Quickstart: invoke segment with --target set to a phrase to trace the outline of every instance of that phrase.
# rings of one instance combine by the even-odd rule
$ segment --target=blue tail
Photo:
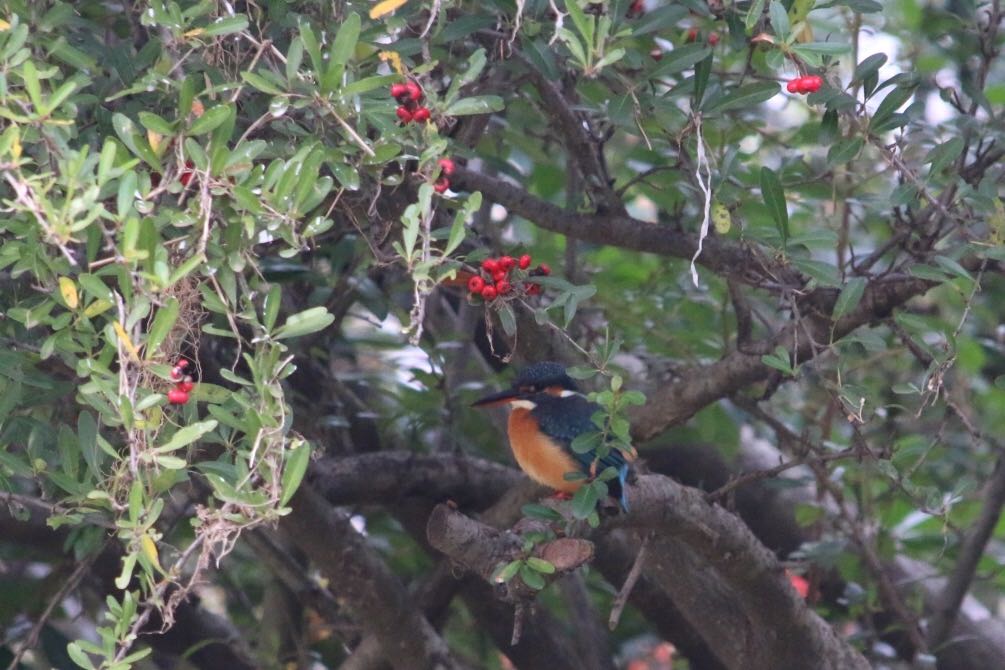
[[[620,486],[620,492],[619,501],[622,508],[625,512],[629,512],[629,506],[627,498],[627,490],[626,483],[629,470],[628,464],[624,464],[619,468],[618,475],[618,479]]]

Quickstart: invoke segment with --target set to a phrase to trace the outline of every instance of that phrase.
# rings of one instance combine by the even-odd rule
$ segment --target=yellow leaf
[[[714,202],[711,213],[711,219],[716,232],[722,235],[728,233],[731,227],[731,217],[728,208],[719,202]]]
[[[204,32],[204,28],[198,27],[200,28],[195,28],[182,34],[184,38],[188,38],[195,37],[200,35]]]
[[[153,131],[148,129],[147,132],[147,138],[150,145],[154,152],[157,153],[159,150],[160,144],[163,137],[162,135]]]
[[[390,61],[391,65],[398,74],[404,76],[405,74],[400,55],[394,51],[381,51],[378,55],[381,61]]]
[[[59,277],[59,284],[60,292],[66,305],[71,309],[77,309],[79,302],[77,290],[75,282],[70,277]]]
[[[102,299],[97,299],[88,306],[84,311],[86,317],[91,318],[100,314],[114,306],[110,301]]]
[[[133,358],[138,360],[138,350],[132,342],[131,339],[119,321],[115,320],[113,323],[113,327],[119,339]]]
[[[144,533],[141,537],[141,547],[144,554],[157,569],[163,572],[163,569],[159,562],[158,550],[156,544],[148,534]]]
[[[19,159],[22,153],[22,146],[20,142],[19,134],[15,134],[11,147],[10,152],[15,161]]]
[[[0,31],[6,31],[10,29],[11,28],[11,24],[5,20],[0,19]]]
[[[402,6],[406,4],[407,0],[383,0],[372,7],[369,13],[370,19],[376,19],[391,13],[395,11]]]

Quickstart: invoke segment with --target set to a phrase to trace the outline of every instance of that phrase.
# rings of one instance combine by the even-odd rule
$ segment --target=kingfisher
[[[561,364],[541,361],[522,370],[510,388],[484,397],[473,403],[473,407],[508,405],[511,409],[508,421],[508,438],[516,460],[523,471],[536,481],[564,494],[572,494],[582,486],[584,479],[567,480],[566,473],[579,472],[591,477],[609,467],[616,468],[618,476],[608,482],[609,494],[618,500],[623,510],[628,511],[626,488],[629,465],[626,454],[612,445],[605,457],[599,458],[595,450],[577,454],[570,447],[578,435],[599,431],[592,417],[603,408],[585,397]]]

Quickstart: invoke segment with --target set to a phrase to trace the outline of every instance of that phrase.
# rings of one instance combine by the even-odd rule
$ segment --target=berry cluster
[[[414,81],[410,80],[403,83],[396,83],[391,85],[390,90],[391,96],[398,101],[399,106],[396,110],[396,114],[403,124],[411,122],[421,123],[430,120],[430,110],[421,104],[424,98],[423,89]]]
[[[516,290],[521,290],[527,295],[538,295],[541,291],[541,285],[525,280],[530,277],[550,275],[551,271],[547,264],[543,263],[530,270],[532,259],[529,254],[525,254],[516,259],[510,256],[485,259],[481,265],[482,273],[486,276],[474,275],[468,281],[468,290],[472,296],[478,296],[487,301],[511,294]],[[513,270],[518,268],[521,272],[513,276]]]
[[[806,94],[816,92],[821,88],[823,81],[820,76],[812,75],[807,75],[799,77],[788,82],[786,87],[787,91],[791,93]]]
[[[183,372],[188,365],[188,361],[184,359],[180,359],[172,369],[170,374],[171,378],[175,383],[175,387],[168,392],[168,401],[172,404],[186,404],[189,399],[189,394],[194,388],[193,378]]]
[[[691,27],[684,35],[684,41],[688,43],[693,43],[697,41],[700,35],[700,30],[696,27]],[[718,33],[714,31],[709,33],[706,39],[707,43],[714,48],[720,41],[720,37]]]
[[[454,172],[455,168],[455,164],[453,160],[449,158],[442,158],[438,160],[441,171],[440,177],[434,182],[433,187],[436,192],[442,194],[450,187],[450,182],[449,178]]]

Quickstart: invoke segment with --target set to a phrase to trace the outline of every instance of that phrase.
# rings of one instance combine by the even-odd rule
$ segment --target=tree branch
[[[595,213],[586,214],[569,211],[535,196],[509,182],[458,166],[451,180],[458,187],[473,191],[481,191],[487,200],[497,203],[541,228],[579,240],[690,260],[697,250],[698,236],[678,229],[681,220],[670,221],[673,225],[648,223],[622,214]],[[698,264],[722,276],[731,276],[750,284],[759,285],[767,282],[798,287],[804,283],[798,272],[762,257],[754,248],[711,236],[705,239]]]
[[[329,581],[331,591],[354,612],[364,630],[378,638],[387,658],[395,668],[406,670],[424,670],[430,668],[460,668],[452,657],[446,644],[412,603],[406,590],[377,554],[351,524],[348,515],[333,509],[308,485],[303,485],[291,501],[293,512],[282,519],[280,527],[308,556]]]

